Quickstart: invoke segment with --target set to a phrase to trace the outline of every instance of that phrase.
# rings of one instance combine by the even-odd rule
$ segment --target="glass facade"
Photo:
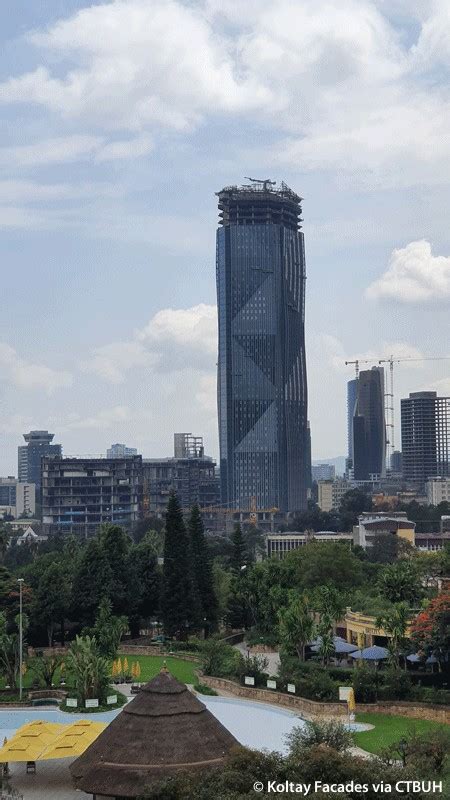
[[[366,481],[380,478],[385,476],[386,461],[386,434],[385,411],[384,372],[383,367],[373,367],[372,369],[361,371],[357,382],[357,393],[353,419],[352,455],[353,461],[353,476],[355,480]]]
[[[219,318],[218,392],[221,490],[222,502],[240,509],[278,508],[283,511],[296,511],[305,508],[307,488],[309,484],[308,467],[307,392],[304,332],[305,284],[304,240],[300,227],[300,198],[284,185],[279,189],[268,188],[265,181],[259,186],[225,189],[218,194],[222,220],[217,233],[217,287]]]

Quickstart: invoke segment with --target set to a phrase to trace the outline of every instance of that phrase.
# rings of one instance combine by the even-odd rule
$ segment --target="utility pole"
[[[23,578],[18,578],[19,588],[19,697],[20,701],[22,700],[23,686],[23,676],[22,672],[23,666],[23,607],[22,588],[24,580]]]

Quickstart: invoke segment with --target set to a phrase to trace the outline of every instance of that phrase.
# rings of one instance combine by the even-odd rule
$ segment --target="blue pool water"
[[[214,715],[236,738],[241,744],[254,749],[268,749],[286,753],[285,737],[294,727],[304,726],[304,721],[294,713],[288,710],[266,704],[237,699],[209,696],[201,696],[201,700]],[[5,736],[9,739],[19,727],[34,720],[43,720],[66,724],[70,724],[78,720],[87,718],[108,723],[112,721],[121,711],[120,709],[88,715],[61,712],[57,709],[42,709],[11,710],[0,711],[0,745]],[[355,730],[360,730],[366,727],[355,724],[350,727]]]

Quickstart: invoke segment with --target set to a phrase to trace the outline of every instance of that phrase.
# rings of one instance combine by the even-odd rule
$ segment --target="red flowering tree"
[[[416,617],[411,626],[411,637],[419,652],[423,653],[427,656],[433,654],[441,665],[450,659],[450,591],[446,590],[430,602],[427,608]]]

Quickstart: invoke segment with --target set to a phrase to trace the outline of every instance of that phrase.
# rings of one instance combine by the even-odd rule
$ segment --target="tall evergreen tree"
[[[186,530],[180,505],[176,494],[172,492],[169,498],[166,515],[166,528],[164,554],[162,605],[162,618],[166,635],[184,638],[193,624],[192,589],[189,540]]]
[[[102,527],[100,534],[100,542],[111,571],[111,581],[109,595],[112,605],[112,613],[121,615],[127,614],[130,601],[130,583],[128,573],[128,557],[131,541],[121,526],[109,524]]]
[[[214,589],[212,566],[205,537],[202,517],[198,505],[192,507],[188,526],[191,550],[193,578],[198,592],[201,619],[205,630],[205,635],[217,625],[217,600]]]
[[[110,597],[112,581],[111,569],[100,540],[96,537],[90,540],[81,558],[75,574],[72,589],[72,612],[71,617],[82,625],[93,626],[100,601],[104,596]]]
[[[152,536],[150,531],[137,545],[133,545],[129,553],[128,562],[128,575],[130,583],[130,588],[129,592],[130,602],[128,611],[130,628],[132,635],[138,635],[141,619],[147,620],[153,616],[158,617],[161,585],[161,572],[157,563],[157,555]]]
[[[242,570],[242,566],[246,565],[248,559],[246,545],[240,524],[238,522],[234,528],[231,538],[232,548],[230,563],[231,568],[236,575],[240,575]]]

